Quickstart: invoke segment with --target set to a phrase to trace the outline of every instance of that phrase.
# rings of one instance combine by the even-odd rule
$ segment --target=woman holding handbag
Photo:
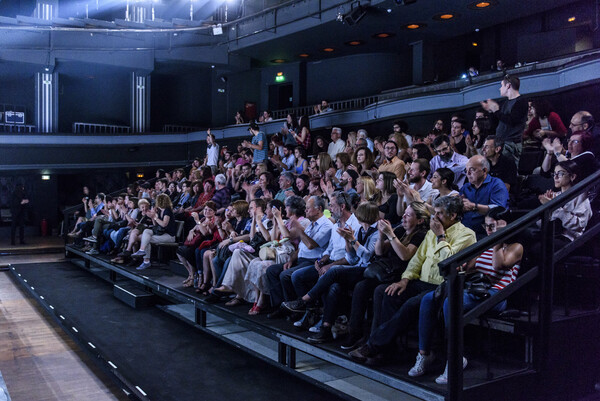
[[[284,263],[290,258],[292,253],[297,251],[299,240],[294,240],[285,242],[275,249],[274,259],[267,259],[257,258],[251,261],[246,272],[245,280],[247,287],[254,291],[254,298],[256,301],[248,313],[251,315],[256,315],[264,312],[266,306],[269,302],[267,298],[269,292],[265,274],[268,267],[275,263]],[[283,214],[280,208],[274,207],[270,208],[273,215],[274,224],[271,239],[276,239],[280,241],[289,237],[289,230],[293,220],[298,220],[303,227],[308,226],[309,220],[304,217],[305,213],[306,205],[303,199],[298,196],[291,196],[285,200],[285,214]],[[287,214],[288,221],[284,220]]]

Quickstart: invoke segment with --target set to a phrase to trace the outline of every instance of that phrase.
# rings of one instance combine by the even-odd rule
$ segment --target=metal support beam
[[[291,368],[292,369],[296,369],[296,349],[290,346],[288,346],[286,352],[287,362],[287,366]]]
[[[201,326],[201,327],[205,328],[207,324],[207,314],[205,310],[196,307],[195,312],[195,323]]]
[[[281,342],[279,342],[278,345],[278,362],[281,364],[286,365],[287,350],[288,346],[285,344]]]

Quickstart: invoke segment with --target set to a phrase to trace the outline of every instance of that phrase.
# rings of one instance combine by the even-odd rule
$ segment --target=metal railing
[[[555,263],[568,255],[581,245],[600,233],[600,223],[588,227],[583,235],[555,253],[553,240],[554,236],[554,225],[550,219],[553,212],[584,192],[589,193],[592,187],[600,185],[600,172],[599,170],[566,192],[515,221],[502,230],[497,232],[439,263],[440,273],[447,279],[449,311],[448,342],[448,378],[447,399],[451,401],[463,400],[463,350],[464,344],[463,331],[466,324],[492,309],[496,305],[505,300],[517,290],[539,277],[541,281],[539,292],[539,308],[537,338],[538,346],[534,349],[533,368],[538,371],[546,368],[549,345],[550,327],[552,322],[554,271]],[[497,243],[511,239],[537,222],[541,219],[541,258],[535,266],[520,276],[515,281],[480,304],[465,315],[463,311],[463,275],[456,272],[458,267],[476,257]]]
[[[396,89],[387,90],[375,95],[350,99],[329,102],[330,107],[335,111],[343,111],[359,109],[363,109],[368,106],[380,102],[402,99],[407,97],[444,91],[459,89],[472,85],[500,79],[506,73],[518,74],[522,76],[524,74],[555,68],[563,67],[573,62],[589,57],[600,57],[600,50],[595,49],[568,56],[537,62],[527,63],[516,68],[508,69],[504,72],[492,71],[473,78],[470,81],[466,79],[458,79],[425,85],[411,85]],[[271,111],[274,119],[285,118],[288,113],[294,113],[298,116],[305,115],[307,116],[315,114],[313,105]]]
[[[172,124],[165,124],[162,131],[164,133],[186,133],[199,131],[207,129],[206,128],[191,126],[180,125]]]
[[[72,130],[74,134],[81,134],[85,133],[96,134],[117,134],[130,133],[132,129],[128,126],[115,125],[78,122],[74,122]]]

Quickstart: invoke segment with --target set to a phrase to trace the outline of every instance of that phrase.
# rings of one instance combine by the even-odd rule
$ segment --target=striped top
[[[513,267],[506,270],[495,270],[492,265],[493,247],[484,252],[477,258],[475,266],[477,271],[482,273],[488,275],[493,284],[492,288],[499,290],[501,290],[512,282],[516,280],[520,267],[517,263]]]

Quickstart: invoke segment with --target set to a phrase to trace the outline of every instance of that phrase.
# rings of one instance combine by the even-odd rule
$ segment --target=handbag
[[[492,284],[489,279],[489,276],[480,272],[479,272],[468,275],[466,278],[464,287],[466,292],[479,298],[484,299],[490,297],[489,291],[492,287]]]
[[[153,235],[159,236],[165,234],[166,232],[166,228],[156,224],[157,225],[152,226]]]
[[[380,259],[378,260],[376,259],[368,265],[363,274],[365,278],[375,279],[382,283],[392,282],[396,280],[401,274],[401,272],[396,272],[394,266],[391,266],[386,260]]]

